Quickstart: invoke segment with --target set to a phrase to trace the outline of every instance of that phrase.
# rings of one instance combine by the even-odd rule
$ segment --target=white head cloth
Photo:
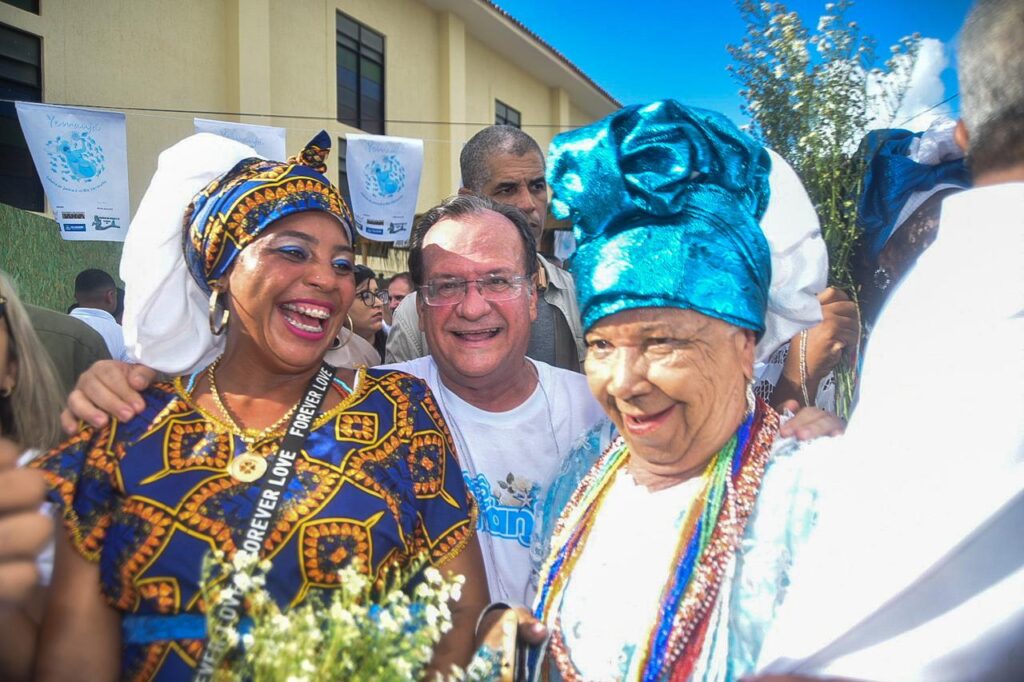
[[[963,158],[966,152],[955,142],[954,133],[957,121],[943,116],[935,119],[919,138],[914,139],[907,155],[912,161],[920,164],[933,166]],[[950,183],[940,183],[927,190],[913,192],[908,198],[896,219],[893,234],[934,194],[947,189],[962,189],[961,185]]]
[[[771,163],[769,204],[761,221],[761,227],[770,247],[772,274],[765,321],[765,332],[755,348],[755,376],[759,376],[767,360],[781,346],[802,330],[814,326],[822,320],[821,308],[816,295],[826,288],[828,269],[827,249],[821,235],[818,217],[803,185],[796,173],[780,155],[769,149]]]
[[[243,159],[259,156],[251,147],[217,135],[201,133],[186,138],[160,154],[157,169],[129,229],[124,245],[119,274],[125,284],[124,337],[129,354],[140,363],[169,374],[176,375],[198,370],[213,361],[223,348],[224,338],[211,334],[208,318],[208,298],[194,281],[184,259],[182,240],[184,214],[193,197],[213,180],[227,172]]]

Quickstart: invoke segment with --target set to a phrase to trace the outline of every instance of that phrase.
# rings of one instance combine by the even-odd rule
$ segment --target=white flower
[[[235,573],[232,578],[232,581],[239,590],[244,593],[250,590],[253,584],[252,578],[247,573]]]
[[[428,585],[436,586],[439,585],[443,582],[443,578],[439,570],[433,566],[428,566],[424,572],[424,577]]]
[[[277,628],[281,630],[286,630],[291,628],[291,622],[288,616],[280,613],[275,613],[271,620],[272,624]]]
[[[395,670],[402,678],[411,679],[413,675],[412,665],[406,659],[398,657],[393,662]]]
[[[244,550],[238,550],[235,555],[232,561],[232,567],[237,571],[243,571],[255,565],[258,559],[257,555],[248,552]]]
[[[379,619],[379,624],[382,629],[387,632],[398,632],[400,628],[399,625],[392,615],[391,612],[385,609],[380,612]]]
[[[312,673],[316,672],[316,668],[308,659],[304,659],[300,665],[300,669],[304,672],[308,673]]]

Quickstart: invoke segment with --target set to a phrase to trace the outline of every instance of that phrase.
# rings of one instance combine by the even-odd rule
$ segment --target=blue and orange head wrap
[[[280,162],[255,158],[244,159],[197,194],[185,214],[184,253],[192,277],[208,295],[212,290],[212,285],[228,272],[239,252],[251,243],[273,222],[291,214],[307,211],[323,211],[337,218],[350,241],[354,239],[353,221],[349,210],[336,187],[323,175],[326,171],[325,161],[331,147],[331,137],[322,130],[298,155],[285,162]]]
[[[641,106],[629,106],[592,125],[558,135],[550,145],[548,179],[553,191],[552,212],[557,218],[572,220],[578,248],[569,265],[575,276],[584,329],[590,329],[598,320],[624,310],[652,307],[678,307],[695,311],[762,334],[771,278],[771,251],[759,224],[768,202],[771,161],[766,151],[721,114],[683,106],[672,99]]]

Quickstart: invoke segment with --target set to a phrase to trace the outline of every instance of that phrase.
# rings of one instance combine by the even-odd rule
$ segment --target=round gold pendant
[[[235,479],[242,482],[252,482],[258,480],[266,472],[268,465],[266,459],[249,453],[245,453],[237,457],[230,462],[228,469],[230,475]]]

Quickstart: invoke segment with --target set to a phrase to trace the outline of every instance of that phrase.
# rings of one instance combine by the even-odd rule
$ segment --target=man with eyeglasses
[[[525,214],[515,208],[473,195],[459,195],[426,212],[414,228],[409,259],[411,276],[416,289],[416,312],[430,355],[388,366],[426,379],[449,425],[466,482],[479,504],[478,529],[492,599],[513,603],[530,603],[530,547],[536,503],[541,500],[575,437],[592,427],[603,415],[581,374],[526,357],[532,323],[537,315],[537,264],[534,235]]]
[[[522,211],[536,242],[540,240],[547,214],[548,200],[544,155],[535,140],[517,128],[505,125],[495,125],[482,129],[466,143],[460,156],[462,183],[459,193],[484,196],[497,203],[516,207]],[[537,313],[531,327],[527,356],[557,367],[579,371],[585,354],[585,349],[573,279],[569,273],[536,254],[537,288]],[[427,354],[426,338],[420,332],[417,317],[418,306],[410,303],[395,308],[385,356],[386,363],[413,359]],[[416,298],[414,293],[409,296],[410,302]]]

